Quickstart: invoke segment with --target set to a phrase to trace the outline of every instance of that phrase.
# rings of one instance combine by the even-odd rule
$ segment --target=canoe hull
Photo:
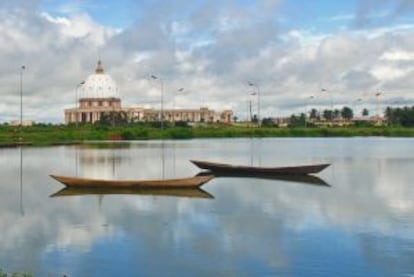
[[[330,165],[331,164],[319,164],[298,166],[280,167],[260,167],[246,166],[234,165],[222,163],[216,163],[212,162],[191,160],[193,164],[202,169],[208,170],[214,173],[243,174],[247,174],[252,176],[256,174],[263,175],[301,175],[314,174],[318,173]]]
[[[53,178],[68,187],[85,188],[149,188],[153,189],[157,188],[161,188],[165,189],[170,188],[198,188],[215,177],[213,175],[201,176],[197,176],[185,178],[175,179],[147,180],[107,180],[93,179],[74,177],[63,176],[53,175],[49,175]]]

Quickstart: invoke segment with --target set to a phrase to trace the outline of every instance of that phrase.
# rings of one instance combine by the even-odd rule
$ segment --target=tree
[[[347,107],[343,107],[342,112],[341,110],[341,115],[343,119],[349,120],[353,118],[353,110],[351,108]]]
[[[369,114],[369,112],[367,108],[364,108],[362,111],[362,116],[368,116]]]
[[[313,108],[310,113],[310,119],[317,119],[319,117],[319,113],[318,113],[317,109]]]
[[[292,115],[290,119],[290,127],[302,127],[306,126],[306,115],[303,113],[301,113],[300,116]]]
[[[256,123],[258,122],[258,119],[256,114],[254,114],[251,120],[251,122]]]
[[[386,110],[386,115],[390,123],[400,125],[404,127],[413,127],[414,125],[414,107],[393,108],[387,107]]]
[[[324,110],[323,113],[323,118],[325,118],[327,120],[332,120],[333,118],[333,114],[332,110]]]
[[[274,127],[275,125],[275,124],[271,118],[270,117],[268,118],[263,118],[262,121],[262,126],[267,127]]]

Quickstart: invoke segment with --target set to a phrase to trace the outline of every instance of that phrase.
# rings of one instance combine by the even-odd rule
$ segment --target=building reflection
[[[105,148],[102,146],[94,146],[89,145],[85,146],[77,146],[75,150],[75,175],[80,176],[92,178],[107,179],[115,179],[117,176],[117,169],[125,162],[129,161],[128,157],[121,155],[123,154],[116,150],[120,148]],[[123,145],[121,148],[125,148]]]
[[[180,171],[180,166],[176,161],[176,145],[163,140],[152,143],[140,145],[141,144],[121,143],[106,143],[82,145],[78,145],[74,150],[74,170],[71,171],[75,176],[80,177],[106,179],[112,180],[117,179],[137,178],[154,179],[180,178],[189,173],[184,170]],[[185,166],[191,165],[187,160]]]

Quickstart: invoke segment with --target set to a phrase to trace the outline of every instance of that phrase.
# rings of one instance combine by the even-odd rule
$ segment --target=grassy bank
[[[43,145],[66,144],[78,143],[87,140],[147,140],[164,138],[165,139],[217,138],[246,137],[344,137],[367,136],[404,137],[414,137],[414,128],[390,127],[349,127],[315,128],[251,128],[232,126],[209,125],[196,127],[170,127],[162,129],[148,126],[131,126],[113,127],[90,125],[75,126],[51,125],[49,126],[37,126],[25,127],[21,129],[17,127],[5,126],[0,126],[0,146],[12,146],[21,143],[39,146]]]
[[[9,277],[7,276],[12,277],[32,277],[32,275],[31,274],[23,273],[13,273],[9,274],[5,273],[0,267],[0,277]]]

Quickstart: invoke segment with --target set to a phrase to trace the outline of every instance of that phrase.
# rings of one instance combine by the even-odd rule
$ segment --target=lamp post
[[[248,85],[256,88],[257,98],[257,114],[258,126],[262,125],[261,124],[260,119],[260,91],[259,86],[254,83],[250,82],[248,82]]]
[[[334,116],[333,104],[333,100],[332,93],[328,90],[324,88],[322,88],[321,91],[323,92],[327,92],[330,96],[331,113],[331,125],[333,124]]]
[[[164,103],[164,96],[163,87],[163,83],[162,79],[154,75],[151,75],[151,78],[155,80],[159,80],[160,81],[161,89],[161,120],[160,118],[161,124],[161,129],[163,129],[164,125],[164,107],[163,109]]]
[[[379,123],[381,121],[380,118],[380,104],[379,100],[380,102],[379,98],[382,94],[381,92],[377,92],[376,94],[375,92],[376,102],[376,106],[377,122]]]
[[[308,102],[314,98],[314,96],[312,95],[308,97],[308,100],[306,104],[305,119],[305,128],[307,127],[307,123],[308,119],[307,121],[308,115],[307,117],[308,111]],[[310,115],[310,112],[309,113]],[[309,117],[310,119],[310,116]]]
[[[351,107],[353,111],[355,117],[355,114],[357,114],[356,110],[357,110],[358,103],[362,101],[362,98],[358,98],[352,103],[352,107]]]
[[[176,102],[175,101],[176,96],[175,94],[173,101],[173,122],[175,126],[175,116],[176,118],[175,109],[176,107],[175,106]],[[182,87],[178,89],[177,92],[178,93],[182,93],[184,90],[184,88]]]
[[[23,119],[23,73],[26,68],[25,65],[22,65],[20,69],[20,138],[19,138],[21,143],[22,139],[22,135]]]
[[[249,109],[250,121],[253,121],[252,108],[253,99],[251,99],[253,98],[249,99]],[[256,96],[257,94],[256,92],[252,92],[251,94],[250,92],[250,96]],[[257,117],[256,119],[258,119]]]
[[[75,99],[75,108],[76,110],[76,107],[78,103],[78,91],[79,87],[83,85],[84,83],[85,85],[85,81],[83,81],[78,84],[77,85],[75,89],[76,98]],[[78,112],[75,110],[75,113],[76,126],[78,126],[79,116]]]

